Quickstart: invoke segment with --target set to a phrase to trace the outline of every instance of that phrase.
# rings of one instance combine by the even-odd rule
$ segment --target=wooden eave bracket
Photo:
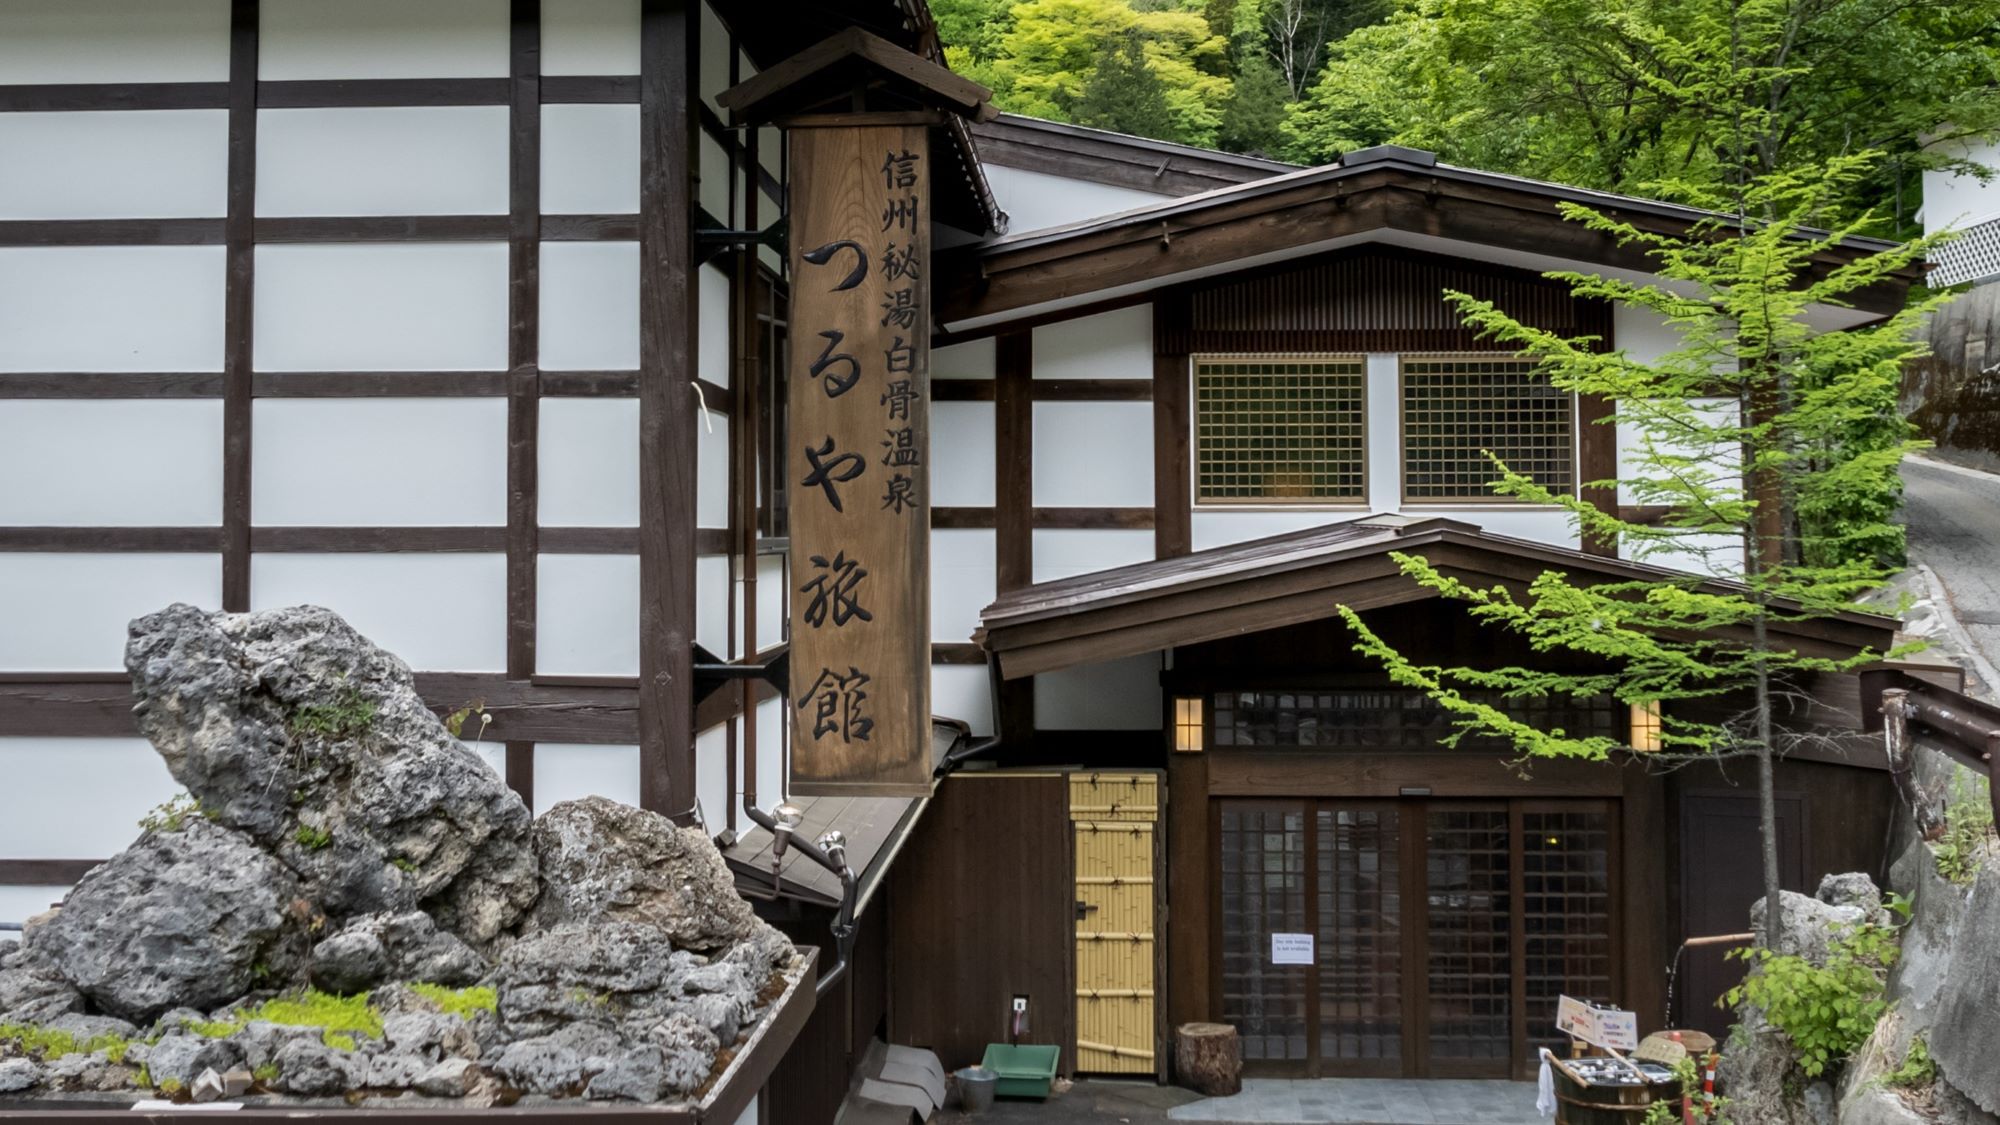
[[[881,86],[897,91],[924,104],[977,122],[990,121],[999,114],[991,104],[991,90],[858,27],[850,27],[716,95],[717,104],[731,113],[735,124],[758,124],[823,107],[854,88],[852,63],[874,74]]]

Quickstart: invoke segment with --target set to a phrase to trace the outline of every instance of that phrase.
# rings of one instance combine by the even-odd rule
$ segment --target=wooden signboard
[[[796,125],[789,131],[791,192],[790,501],[792,791],[801,795],[927,795],[931,792],[929,660],[929,154],[926,128],[911,124],[870,124],[861,115],[837,125]]]

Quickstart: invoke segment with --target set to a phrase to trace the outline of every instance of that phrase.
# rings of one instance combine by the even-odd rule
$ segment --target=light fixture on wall
[[[1662,723],[1660,702],[1656,700],[1644,700],[1630,704],[1630,747],[1638,752],[1658,752],[1662,747]]]
[[[1174,701],[1174,750],[1178,752],[1200,752],[1205,748],[1204,735],[1203,699],[1199,697],[1177,697]]]

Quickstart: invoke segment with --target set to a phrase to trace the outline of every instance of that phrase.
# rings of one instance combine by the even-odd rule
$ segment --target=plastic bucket
[[[962,1109],[968,1114],[978,1114],[991,1108],[994,1104],[996,1088],[999,1075],[994,1071],[983,1067],[976,1066],[962,1068],[956,1072],[960,1093]]]

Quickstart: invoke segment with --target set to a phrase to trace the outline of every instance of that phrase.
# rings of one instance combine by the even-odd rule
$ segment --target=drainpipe
[[[842,900],[830,929],[834,938],[837,958],[833,969],[821,976],[816,986],[816,996],[824,996],[848,969],[854,944],[857,879],[846,857],[844,835],[837,830],[829,830],[814,843],[794,835],[803,814],[794,806],[782,802],[769,813],[757,808],[745,796],[744,812],[751,820],[771,833],[773,858],[772,876],[774,895],[779,883],[779,872],[786,850],[794,848],[818,865],[839,877],[842,887]]]

